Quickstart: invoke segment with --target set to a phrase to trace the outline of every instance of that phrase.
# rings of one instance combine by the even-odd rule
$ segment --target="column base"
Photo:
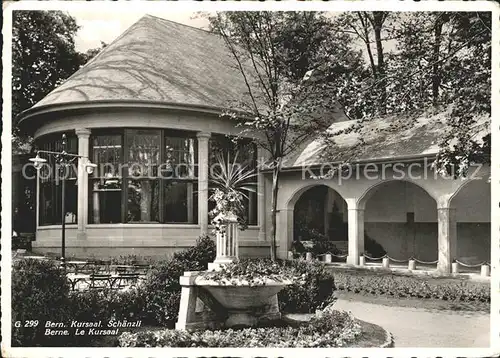
[[[346,261],[347,264],[349,265],[358,266],[359,264],[359,256],[357,255],[353,255],[351,256],[347,256]]]
[[[437,267],[437,271],[440,275],[447,276],[451,275],[452,271],[452,264],[444,263],[442,264],[438,263]]]
[[[211,271],[218,270],[222,267],[221,266],[227,265],[231,263],[236,261],[238,259],[235,257],[229,257],[225,258],[216,258],[213,263],[208,263],[208,270]]]

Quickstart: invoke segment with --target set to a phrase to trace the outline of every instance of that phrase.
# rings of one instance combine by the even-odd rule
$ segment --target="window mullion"
[[[158,207],[159,223],[164,223],[165,222],[163,201],[164,203],[164,182],[162,178],[162,173],[160,169],[161,168],[165,158],[164,152],[165,150],[165,131],[161,129],[160,134],[160,154],[157,172],[158,181],[159,189],[158,187],[159,192]]]
[[[129,149],[129,143],[127,135],[127,131],[128,130],[124,129],[122,135],[122,140],[123,146],[122,151],[123,164],[121,172],[122,180],[122,223],[127,223],[128,205],[128,171]]]

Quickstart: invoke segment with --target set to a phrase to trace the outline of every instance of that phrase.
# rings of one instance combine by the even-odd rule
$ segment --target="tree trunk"
[[[377,72],[370,43],[370,38],[368,28],[369,25],[366,18],[366,14],[362,12],[357,12],[358,16],[360,20],[363,30],[364,37],[363,40],[364,41],[366,46],[372,72],[375,81],[377,78]]]
[[[375,40],[376,44],[377,54],[378,78],[380,82],[378,87],[380,91],[379,103],[379,107],[381,114],[386,114],[386,100],[387,96],[386,91],[387,83],[386,78],[383,47],[382,43],[381,34],[383,22],[385,21],[386,14],[383,12],[374,12],[372,25],[374,29]]]
[[[277,257],[276,250],[277,245],[276,244],[277,222],[277,202],[279,187],[279,177],[281,169],[281,165],[282,159],[278,158],[276,164],[273,169],[272,193],[271,206],[272,204],[271,231],[271,260],[275,261]]]
[[[434,107],[438,106],[439,100],[439,89],[441,82],[440,67],[438,63],[440,52],[440,47],[442,39],[442,28],[444,23],[442,14],[438,14],[434,26],[434,33],[433,56],[433,62],[434,62],[432,70],[432,102]]]

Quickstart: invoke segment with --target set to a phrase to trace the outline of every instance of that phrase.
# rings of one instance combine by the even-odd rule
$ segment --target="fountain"
[[[258,285],[242,280],[235,282],[213,280],[203,276],[207,271],[196,271],[194,272],[186,272],[180,277],[181,291],[181,299],[176,329],[187,330],[194,330],[245,327],[253,327],[262,322],[280,319],[281,315],[279,311],[277,293],[291,282],[285,281],[276,281],[268,279]],[[216,235],[216,259],[209,266],[208,271],[217,271],[223,266],[238,260],[238,239],[239,233],[237,216],[230,214],[225,217],[224,230],[219,230]]]

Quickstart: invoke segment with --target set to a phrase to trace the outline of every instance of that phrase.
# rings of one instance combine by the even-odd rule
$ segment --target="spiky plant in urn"
[[[247,165],[239,163],[238,158],[238,153],[237,151],[232,162],[228,153],[226,159],[222,154],[217,153],[216,158],[216,162],[213,166],[211,172],[212,193],[209,199],[215,203],[215,208],[209,212],[216,237],[217,256],[214,262],[209,267],[210,271],[219,269],[221,265],[227,264],[238,259],[238,242],[239,230],[244,230],[247,226],[247,219],[245,216],[245,199],[248,199],[248,192],[255,192],[255,184],[252,180],[257,174]]]
[[[255,184],[251,181],[257,174],[246,165],[238,163],[238,152],[232,161],[227,155],[227,160],[220,154],[216,155],[216,163],[211,170],[212,193],[208,199],[216,203],[214,209],[209,212],[216,237],[216,259],[210,264],[207,272],[185,272],[180,281],[182,288],[178,321],[176,325],[177,329],[193,330],[211,328],[248,327],[254,326],[264,320],[280,319],[277,293],[292,281],[284,277],[262,277],[258,280],[248,279],[261,272],[238,271],[238,241],[239,231],[246,229],[245,202],[248,192],[255,191]]]

